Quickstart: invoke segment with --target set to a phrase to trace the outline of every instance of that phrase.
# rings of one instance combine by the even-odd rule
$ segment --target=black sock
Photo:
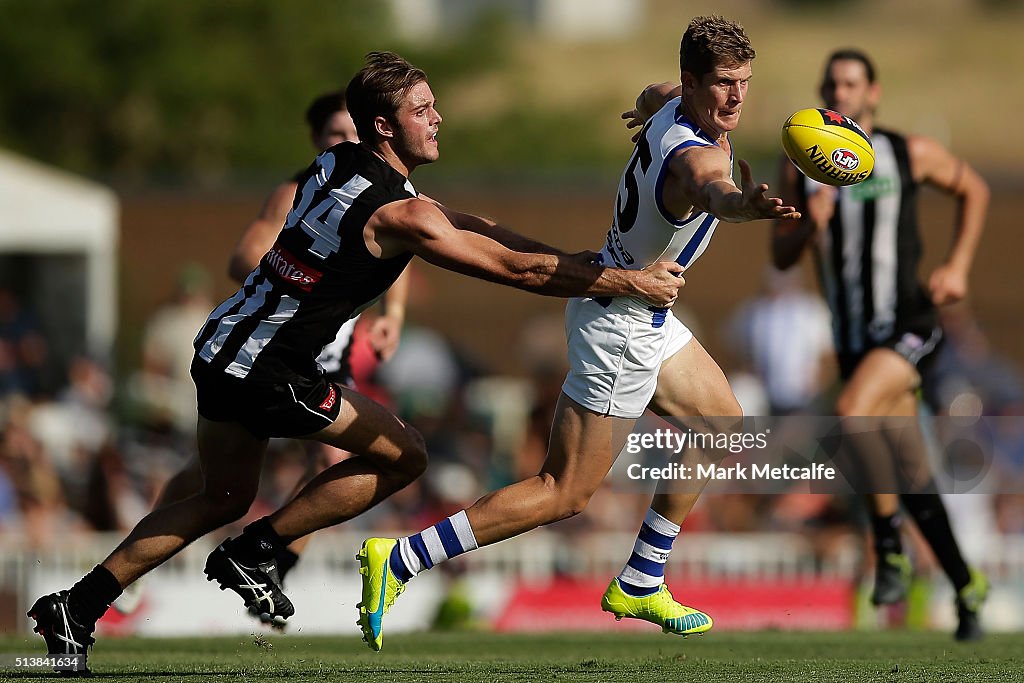
[[[283,583],[285,577],[294,567],[301,557],[287,547],[280,547],[276,554],[277,566],[279,577]]]
[[[921,493],[919,494],[905,494],[901,496],[904,506],[914,519],[918,527],[956,590],[960,590],[970,582],[970,573],[961,553],[950,526],[945,507],[939,495],[935,493]]]
[[[897,513],[889,516],[870,515],[874,536],[876,552],[880,558],[886,554],[897,553],[902,553],[902,545],[900,536],[901,516]]]
[[[248,564],[257,564],[273,558],[279,550],[285,546],[281,539],[271,526],[268,520],[264,517],[250,524],[244,529],[243,534],[227,543],[231,552],[242,562]]]
[[[86,626],[93,624],[105,613],[111,603],[121,595],[123,589],[111,572],[101,565],[97,565],[69,590],[68,605],[72,618],[81,625]]]

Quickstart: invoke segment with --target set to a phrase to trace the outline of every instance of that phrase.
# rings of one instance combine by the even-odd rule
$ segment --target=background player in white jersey
[[[367,539],[359,555],[364,582],[359,624],[370,647],[378,651],[382,644],[381,618],[412,576],[463,552],[503,540],[581,512],[610,469],[634,423],[648,407],[662,416],[724,418],[732,426],[742,413],[721,369],[668,308],[657,308],[631,297],[571,299],[565,312],[570,368],[557,404],[546,462],[535,476],[486,495],[468,508],[413,536],[400,539]],[[682,37],[680,52],[681,86],[651,86],[638,101],[639,116],[647,119],[619,185],[613,222],[600,255],[604,263],[634,270],[668,258],[688,268],[704,250],[719,219],[734,222],[800,216],[794,208],[766,195],[767,185],[754,183],[748,163],[740,161],[741,185],[732,180],[733,150],[728,134],[738,126],[755,54],[742,27],[720,17],[695,18]],[[681,634],[706,632],[712,625],[709,616],[675,602],[664,583],[664,565],[679,527],[700,493],[657,494],[624,571],[612,580],[601,604],[604,611],[657,623],[664,631]]]
[[[314,358],[344,320],[371,305],[391,286],[415,255],[450,270],[549,296],[634,296],[660,306],[674,303],[681,283],[678,263],[659,263],[642,270],[620,270],[594,265],[583,255],[569,255],[506,230],[485,219],[452,211],[417,194],[408,177],[415,168],[439,158],[437,134],[441,119],[425,74],[394,53],[369,53],[366,66],[352,79],[346,94],[362,143],[343,142],[322,153],[304,174],[285,229],[240,290],[218,306],[196,338],[192,374],[197,386],[199,410],[198,442],[204,482],[200,493],[149,513],[102,563],[69,590],[41,597],[28,611],[52,653],[86,655],[96,622],[122,590],[199,537],[244,515],[256,495],[264,452],[270,437],[295,436],[327,443],[357,454],[323,471],[281,510],[250,525],[240,537],[218,547],[207,561],[206,574],[242,596],[250,609],[284,621],[295,610],[280,588],[274,558],[278,548],[319,529],[351,519],[417,478],[426,468],[427,456],[421,435],[374,401],[324,378]]]
[[[875,113],[881,93],[872,61],[860,50],[840,50],[828,57],[820,90],[825,105],[855,120],[872,138],[877,161],[871,177],[861,185],[841,188],[821,185],[802,176],[790,163],[782,164],[782,194],[805,210],[806,220],[776,224],[772,246],[775,266],[786,269],[797,262],[806,245],[814,244],[823,288],[833,315],[834,340],[845,385],[836,402],[838,416],[915,417],[918,411],[917,390],[942,338],[936,307],[961,300],[966,296],[969,272],[985,220],[989,194],[985,181],[965,162],[928,136],[905,136],[876,126]],[[901,548],[898,515],[900,497],[957,591],[958,639],[973,639],[982,635],[976,614],[989,589],[983,574],[968,569],[951,530],[944,505],[935,488],[924,456],[925,448],[914,418],[902,439],[901,455],[917,460],[894,469],[897,452],[878,430],[867,430],[849,440],[867,469],[868,485],[884,492],[870,496],[877,557],[873,600],[877,605],[898,602],[905,596],[911,567]],[[918,263],[922,249],[916,215],[916,193],[925,184],[959,199],[955,237],[944,262],[931,273],[924,288],[918,279]],[[923,472],[925,481],[901,481],[898,476],[905,471]]]

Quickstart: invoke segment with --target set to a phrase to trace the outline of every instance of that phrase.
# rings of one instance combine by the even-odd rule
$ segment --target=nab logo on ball
[[[857,168],[860,162],[858,156],[850,150],[843,148],[839,148],[832,152],[832,161],[835,166],[846,170],[851,171]]]
[[[796,112],[784,123],[782,131],[782,143],[788,157],[800,171],[815,181],[835,186],[844,186],[857,184],[867,179],[874,167],[874,155],[870,138],[857,123],[840,113],[825,109],[810,108]]]

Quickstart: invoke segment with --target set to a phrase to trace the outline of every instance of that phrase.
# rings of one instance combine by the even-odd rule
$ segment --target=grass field
[[[387,639],[383,653],[371,653],[358,639],[267,635],[198,639],[105,639],[90,657],[96,676],[127,683],[136,681],[197,682],[210,680],[423,682],[568,681],[694,681],[820,681],[908,683],[943,681],[1024,681],[1024,635],[997,635],[975,644],[959,644],[943,633],[722,633],[682,640],[655,633],[573,634],[554,636],[462,633],[397,635]],[[0,653],[38,653],[38,641],[11,637],[0,639]],[[41,680],[40,675],[8,669],[0,672],[0,680]]]

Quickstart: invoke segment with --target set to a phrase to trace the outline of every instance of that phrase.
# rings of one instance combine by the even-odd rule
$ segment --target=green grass
[[[92,667],[98,676],[125,683],[137,681],[196,682],[211,680],[420,682],[575,681],[626,681],[633,683],[672,681],[814,681],[907,683],[945,681],[1024,681],[1024,635],[997,635],[975,644],[957,644],[947,634],[898,632],[870,633],[721,633],[686,639],[633,632],[547,636],[464,633],[397,635],[388,638],[383,653],[371,653],[358,639],[267,635],[201,639],[104,639],[92,654]],[[0,653],[38,653],[40,643],[29,638],[0,638]],[[38,676],[10,670],[0,672],[0,680],[39,680]]]

